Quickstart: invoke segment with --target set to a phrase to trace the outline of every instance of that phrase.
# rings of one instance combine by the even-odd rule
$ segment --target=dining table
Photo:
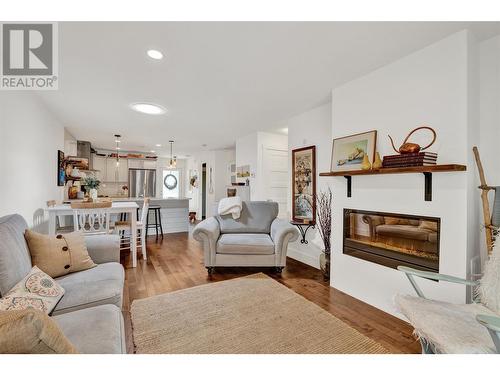
[[[136,202],[116,202],[114,201],[109,209],[111,214],[119,214],[124,213],[128,214],[131,219],[131,241],[132,263],[132,267],[137,267],[137,223],[135,219],[137,210],[139,207]],[[49,235],[56,235],[56,218],[59,216],[73,216],[73,210],[70,204],[63,203],[54,205],[46,209],[49,216]]]

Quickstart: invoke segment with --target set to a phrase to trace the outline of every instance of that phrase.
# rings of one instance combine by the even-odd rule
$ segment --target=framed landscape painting
[[[316,214],[316,146],[310,146],[303,148],[292,150],[292,220],[296,222],[315,224]]]
[[[368,159],[372,163],[374,159],[376,143],[377,130],[367,132],[334,139],[332,146],[331,171],[354,170],[361,169],[361,164],[365,155],[368,155]]]

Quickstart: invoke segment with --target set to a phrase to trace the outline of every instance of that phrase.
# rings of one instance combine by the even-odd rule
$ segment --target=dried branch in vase
[[[317,221],[319,232],[323,241],[325,254],[329,254],[331,250],[331,244],[332,218],[332,199],[333,195],[331,190],[329,187],[327,191],[322,191],[318,194],[317,199]]]

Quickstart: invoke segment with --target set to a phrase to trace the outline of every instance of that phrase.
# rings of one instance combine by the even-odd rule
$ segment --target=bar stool
[[[147,214],[146,225],[146,236],[149,228],[155,228],[156,234],[156,240],[158,240],[158,228],[160,229],[160,233],[162,240],[163,238],[163,232],[161,218],[161,207],[156,205],[152,206],[149,206],[148,215]],[[155,222],[150,224],[149,221],[149,212],[154,211],[155,218]]]

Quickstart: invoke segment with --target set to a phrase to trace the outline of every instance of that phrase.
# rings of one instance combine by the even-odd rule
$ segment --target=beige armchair
[[[207,219],[198,224],[193,231],[193,237],[203,244],[205,265],[209,273],[213,273],[214,267],[247,266],[269,266],[274,267],[278,273],[285,267],[288,243],[298,240],[298,230],[287,221],[277,218],[279,205],[275,202],[253,201],[247,201],[243,204],[240,219],[233,219],[231,215],[216,216]]]

